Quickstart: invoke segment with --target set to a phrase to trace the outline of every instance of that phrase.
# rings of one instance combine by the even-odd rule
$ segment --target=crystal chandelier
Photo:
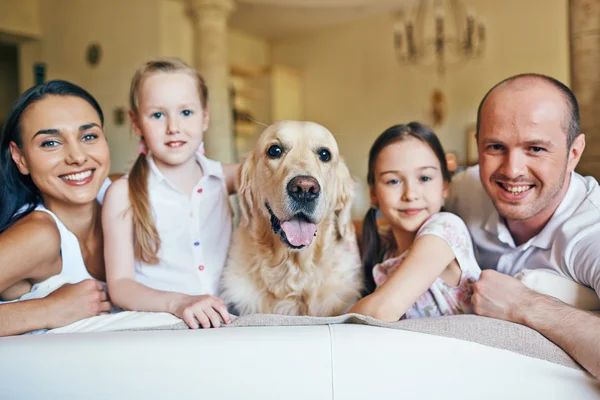
[[[415,0],[412,4],[396,13],[393,31],[394,46],[397,58],[400,63],[407,64],[435,65],[439,73],[443,74],[447,65],[473,58],[482,54],[484,47],[486,34],[484,25],[458,0]]]

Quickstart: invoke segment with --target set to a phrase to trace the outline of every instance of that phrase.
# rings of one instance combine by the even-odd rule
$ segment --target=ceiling
[[[289,36],[298,35],[310,31],[349,22],[373,15],[392,12],[407,4],[408,0],[237,0],[235,9],[230,18],[230,26],[248,33],[267,39],[277,39]]]

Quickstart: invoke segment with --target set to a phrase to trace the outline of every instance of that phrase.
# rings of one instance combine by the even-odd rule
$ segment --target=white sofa
[[[259,315],[239,318],[228,328],[189,331],[179,320],[153,326],[150,330],[108,331],[111,326],[78,328],[82,331],[105,330],[100,332],[29,335],[0,338],[0,399],[237,399],[383,399],[387,398],[424,399],[591,399],[600,397],[600,384],[577,366],[564,352],[531,329],[515,324],[474,316],[461,316],[405,321],[389,324],[353,315],[330,318],[290,317]],[[141,329],[121,325],[115,329]]]

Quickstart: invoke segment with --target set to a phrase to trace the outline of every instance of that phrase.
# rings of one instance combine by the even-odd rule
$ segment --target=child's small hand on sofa
[[[173,314],[182,319],[191,329],[196,329],[200,327],[205,328],[217,328],[224,324],[230,323],[231,319],[223,300],[218,297],[209,295],[200,295],[196,296],[182,295],[176,305]]]

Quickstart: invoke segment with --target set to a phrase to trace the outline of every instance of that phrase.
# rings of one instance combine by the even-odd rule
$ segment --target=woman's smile
[[[92,182],[95,169],[88,169],[82,171],[74,172],[58,176],[69,185],[78,186],[82,186]]]

